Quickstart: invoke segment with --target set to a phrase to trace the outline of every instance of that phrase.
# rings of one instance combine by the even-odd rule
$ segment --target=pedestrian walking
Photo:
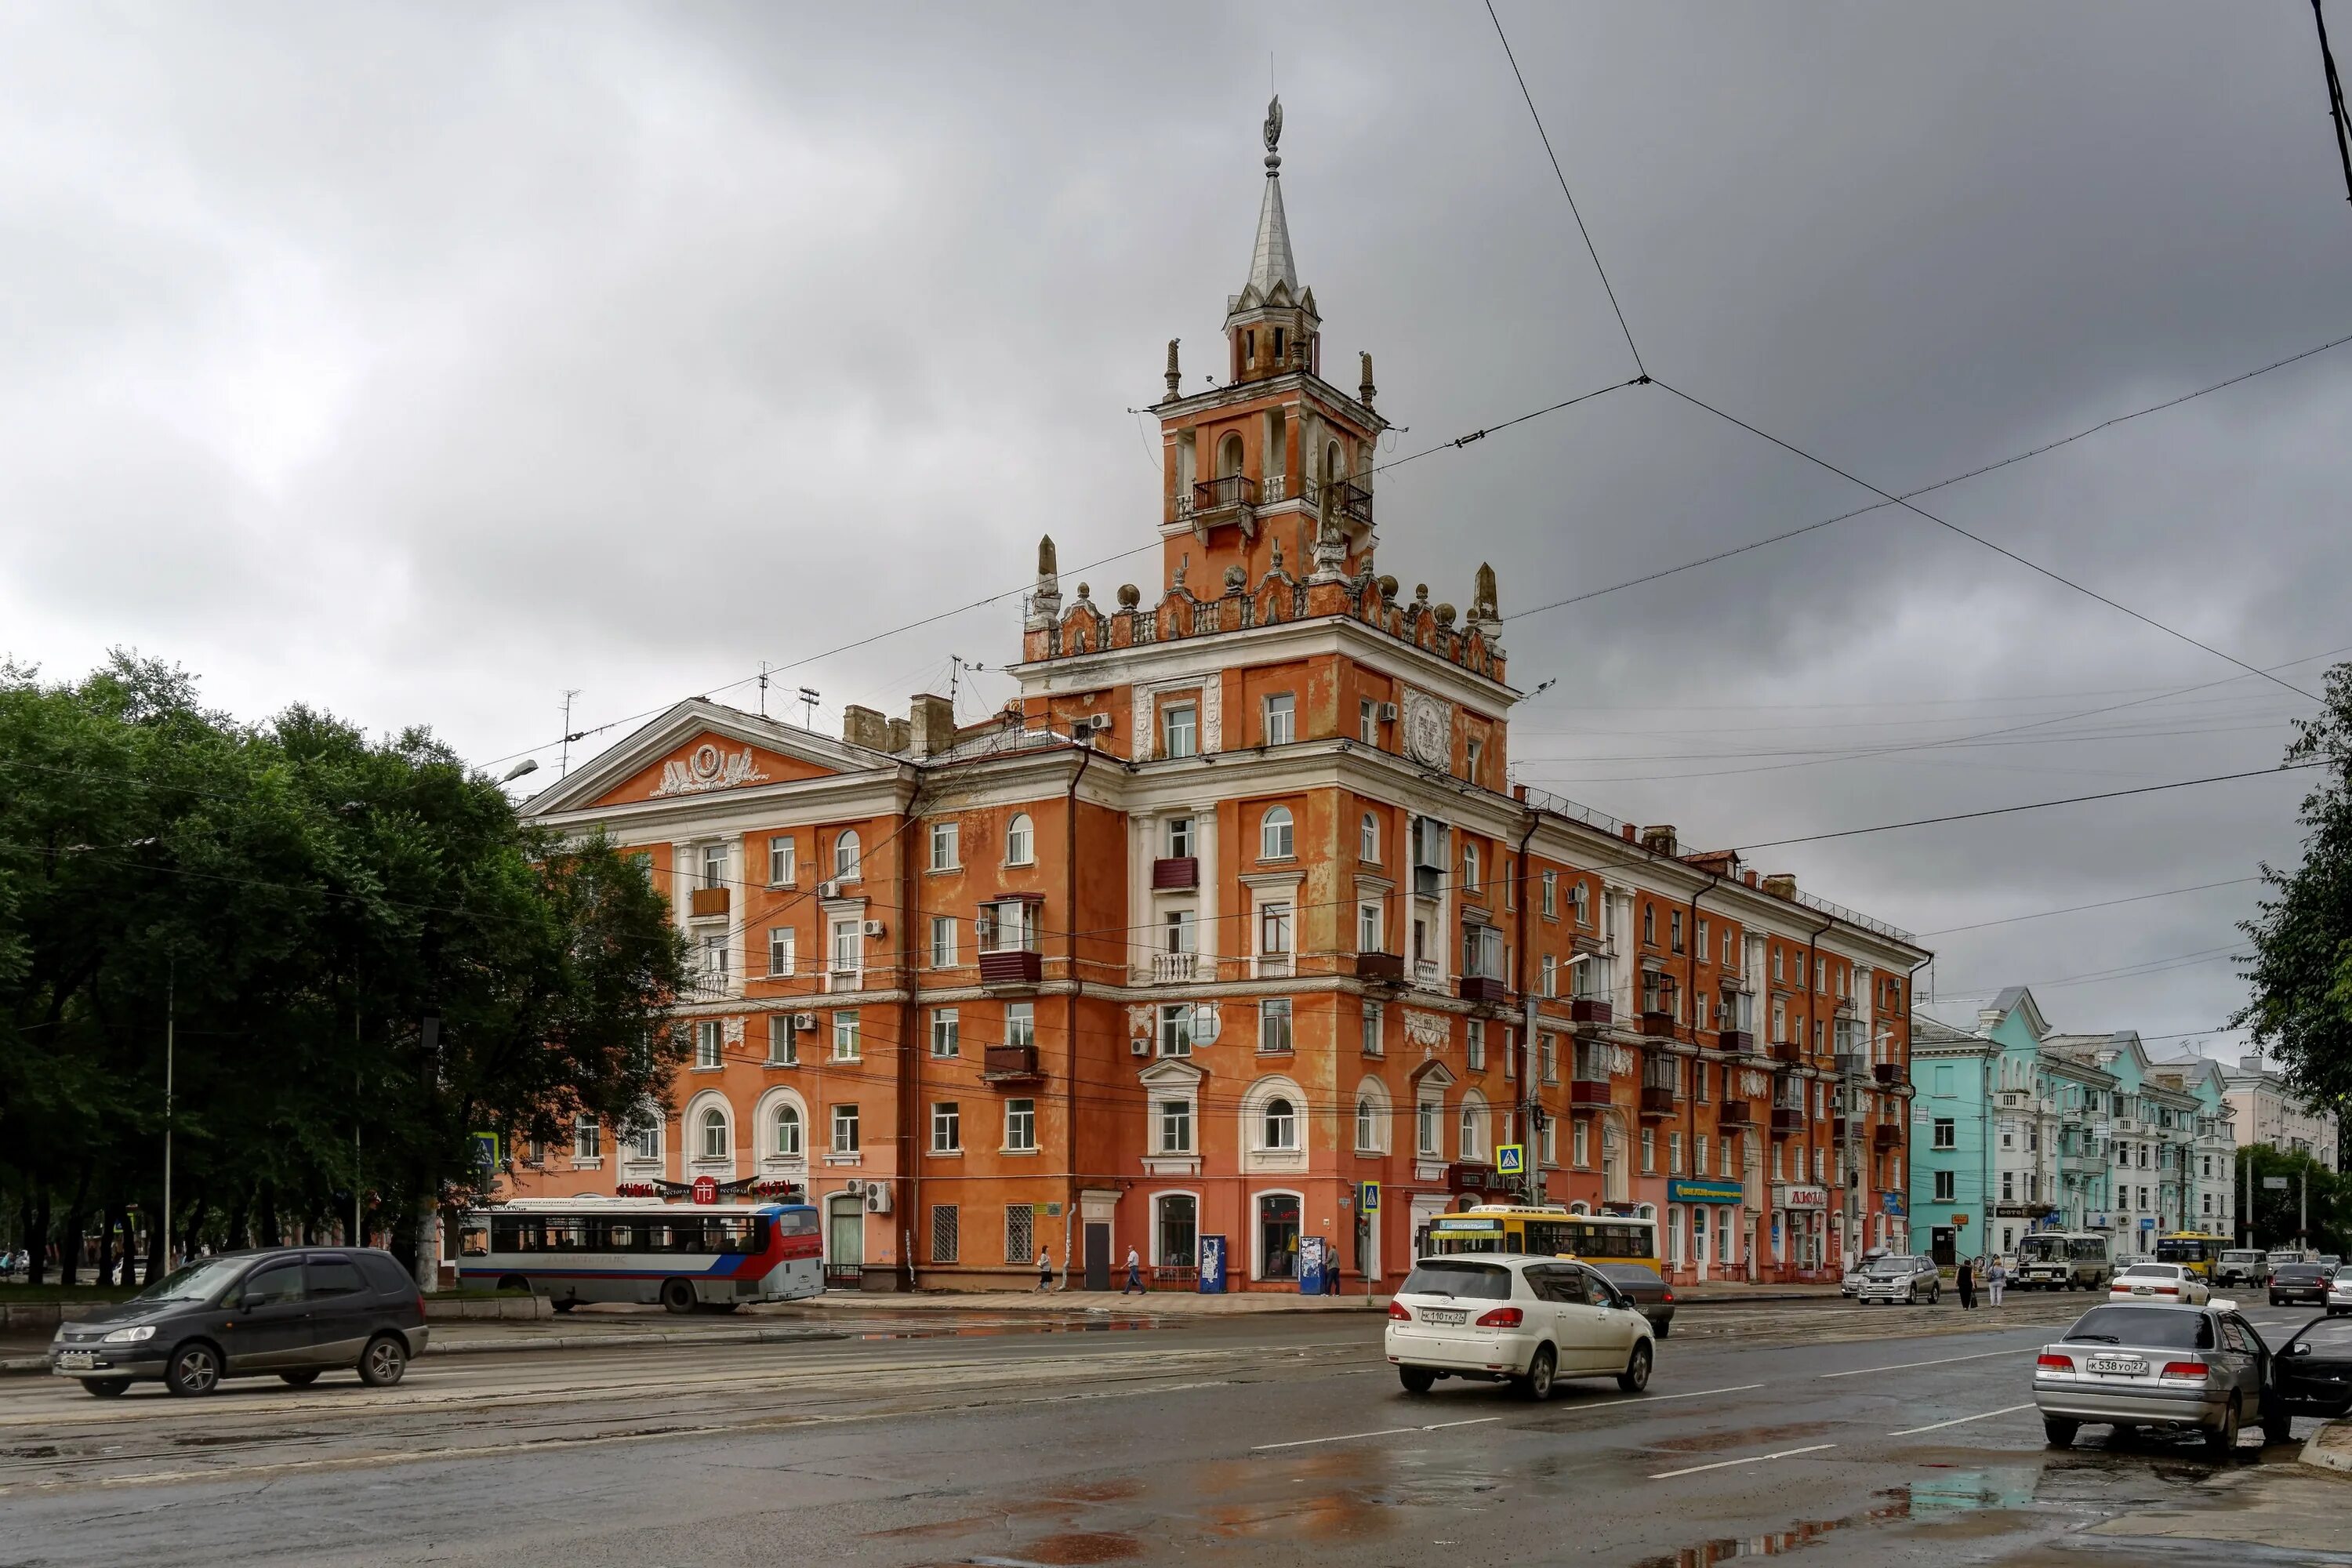
[[[1037,1290],[1043,1292],[1050,1291],[1052,1288],[1052,1268],[1049,1248],[1041,1246],[1037,1260],[1038,1280]]]
[[[1131,1245],[1126,1258],[1126,1282],[1120,1293],[1148,1293],[1142,1282],[1140,1272],[1140,1260],[1139,1251]]]
[[[2004,1287],[2007,1278],[2007,1268],[2000,1258],[1995,1257],[1991,1261],[1988,1270],[1988,1284],[1989,1304],[1997,1309],[2002,1302]]]
[[[1958,1262],[1957,1275],[1957,1289],[1963,1310],[1971,1310],[1975,1309],[1975,1279],[1971,1259],[1963,1257]]]

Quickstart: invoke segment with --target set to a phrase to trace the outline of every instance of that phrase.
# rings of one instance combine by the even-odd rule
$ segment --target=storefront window
[[[1301,1199],[1291,1194],[1265,1194],[1257,1198],[1261,1279],[1278,1280],[1295,1279],[1297,1276],[1301,1222]]]

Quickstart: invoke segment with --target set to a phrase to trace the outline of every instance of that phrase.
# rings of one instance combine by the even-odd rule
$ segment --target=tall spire
[[[1282,127],[1282,112],[1278,96],[1271,100],[1264,129],[1266,178],[1247,287],[1262,299],[1272,298],[1276,284],[1284,285],[1293,300],[1298,293],[1298,281],[1289,237],[1279,181],[1280,158],[1277,148]]]

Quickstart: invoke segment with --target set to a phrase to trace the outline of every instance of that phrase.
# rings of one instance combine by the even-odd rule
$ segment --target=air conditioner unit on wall
[[[814,1013],[802,1012],[793,1014],[792,1019],[792,1026],[796,1032],[812,1033],[817,1029],[818,1024],[817,1016]]]
[[[1112,715],[1105,713],[1081,716],[1074,722],[1073,729],[1075,733],[1093,733],[1107,732],[1114,727],[1114,720]]]
[[[816,893],[820,899],[831,900],[840,898],[842,884],[837,880],[825,880],[817,883]]]
[[[884,921],[869,920],[863,922],[863,935],[870,939],[878,939],[886,934]]]
[[[865,1194],[866,1184],[864,1179],[853,1177],[845,1182],[844,1191],[847,1195],[861,1196]]]
[[[1139,1057],[1150,1056],[1151,1049],[1151,1041],[1147,1037],[1134,1037],[1130,1042],[1130,1052],[1132,1056]]]
[[[876,1180],[866,1183],[865,1199],[867,1212],[886,1215],[892,1212],[892,1198],[890,1183]]]
[[[1393,702],[1383,702],[1379,705],[1378,713],[1379,722],[1395,722],[1400,715],[1398,706]]]

